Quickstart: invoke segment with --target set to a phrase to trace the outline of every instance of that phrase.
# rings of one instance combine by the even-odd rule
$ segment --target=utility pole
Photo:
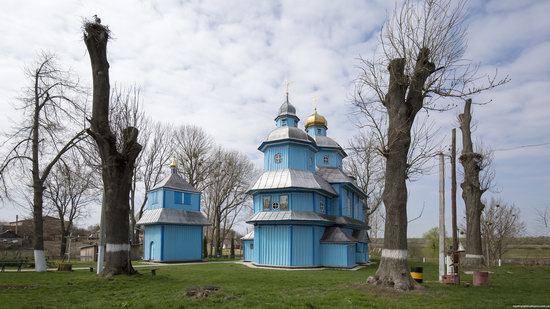
[[[456,194],[457,190],[456,169],[456,128],[453,128],[452,131],[451,157],[451,196],[452,218],[452,230],[453,250],[454,252],[458,251],[458,241],[457,218],[457,205]]]
[[[444,163],[444,156],[441,151],[439,154],[439,278],[440,282],[443,282],[443,277],[445,274],[445,218],[445,186]]]
[[[457,190],[456,167],[456,128],[452,128],[452,132],[451,155],[451,190],[452,224],[452,242],[453,240],[452,250],[453,276],[455,273],[457,277],[455,282],[459,284],[459,242],[458,238],[457,217],[457,205],[456,194]]]

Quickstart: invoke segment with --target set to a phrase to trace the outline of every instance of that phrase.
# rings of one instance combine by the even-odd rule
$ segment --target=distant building
[[[174,160],[171,165],[171,174],[148,192],[148,206],[142,217],[137,224],[144,226],[144,260],[167,262],[198,261],[202,260],[203,228],[210,224],[200,210],[200,204],[201,194],[178,174]]]
[[[342,169],[342,161],[347,155],[340,145],[327,135],[327,120],[315,110],[305,123],[305,131],[298,128],[299,119],[294,106],[289,102],[287,93],[286,101],[282,104],[275,119],[277,128],[271,132],[258,149],[264,153],[264,172],[248,192],[253,196],[254,214],[247,222],[254,225],[254,230],[243,238],[244,260],[250,260],[254,265],[280,267],[319,267],[323,266],[349,268],[361,263],[368,262],[368,227],[365,223],[364,202],[366,195],[350,176],[346,175]]]
[[[97,261],[98,248],[98,244],[89,244],[91,245],[87,245],[80,247],[80,261]]]
[[[60,219],[55,217],[49,216],[45,215],[47,216],[43,216],[43,234],[44,240],[48,241],[53,240],[59,240],[61,236],[60,229]],[[8,226],[3,227],[17,233],[25,240],[29,240],[32,239],[33,232],[33,218],[28,218],[30,219],[25,219],[13,221],[8,223]]]

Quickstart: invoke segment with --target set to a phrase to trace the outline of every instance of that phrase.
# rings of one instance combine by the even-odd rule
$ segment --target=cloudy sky
[[[145,111],[155,119],[175,124],[197,124],[214,136],[218,144],[243,151],[259,166],[262,157],[257,147],[274,126],[273,118],[284,97],[283,82],[290,79],[290,98],[303,120],[312,112],[312,96],[319,96],[318,110],[328,118],[330,135],[344,146],[356,131],[350,102],[354,80],[358,74],[358,56],[372,56],[379,30],[393,1],[69,1],[35,1],[3,0],[0,7],[0,130],[5,131],[18,116],[11,105],[27,82],[22,71],[43,50],[55,52],[61,64],[74,70],[85,85],[91,85],[89,59],[82,39],[81,26],[83,19],[96,14],[110,27],[114,38],[108,47],[112,82],[122,85],[139,85],[142,90]],[[498,196],[520,207],[530,235],[542,233],[536,226],[534,209],[550,204],[550,145],[506,150],[517,146],[550,143],[550,103],[546,92],[550,87],[550,27],[550,1],[538,0],[479,0],[470,4],[468,59],[479,61],[484,69],[498,68],[502,74],[509,74],[512,80],[509,84],[484,94],[479,100],[493,99],[491,104],[474,107],[478,138],[495,150]],[[433,174],[409,185],[409,217],[417,216],[425,203],[424,215],[409,225],[409,235],[419,236],[429,228],[437,225],[437,175]],[[438,125],[442,136],[449,136],[459,111],[430,115]],[[0,207],[0,220],[12,220],[20,211],[7,203]],[[84,225],[98,222],[98,212],[94,209]],[[459,190],[459,207],[463,208]]]

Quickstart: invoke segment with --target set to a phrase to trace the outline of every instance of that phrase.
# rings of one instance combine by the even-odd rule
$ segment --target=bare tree
[[[497,80],[493,77],[488,79],[488,85],[475,86],[480,77],[475,66],[471,65],[462,58],[466,47],[465,1],[437,0],[414,1],[406,0],[394,10],[392,15],[386,22],[380,34],[379,49],[373,60],[362,59],[362,72],[357,82],[355,105],[369,120],[369,114],[364,111],[380,111],[386,113],[388,118],[387,137],[383,154],[386,159],[385,183],[383,197],[386,213],[386,219],[384,233],[384,247],[379,267],[376,274],[368,279],[368,283],[389,285],[401,290],[409,290],[419,285],[409,276],[407,242],[407,186],[408,156],[412,141],[411,132],[417,115],[420,110],[445,110],[451,108],[451,104],[446,106],[436,103],[440,97],[459,98],[472,95],[505,83],[507,79]]]
[[[177,128],[175,133],[176,143],[176,152],[177,160],[184,176],[189,183],[199,191],[204,190],[208,185],[208,178],[213,169],[212,160],[219,160],[219,158],[212,157],[214,144],[212,138],[200,127],[192,125],[184,125]]]
[[[350,146],[349,158],[347,156],[344,167],[347,173],[355,178],[357,183],[362,190],[366,193],[367,197],[364,202],[365,208],[365,218],[366,222],[371,228],[369,232],[371,237],[376,238],[381,228],[380,223],[384,221],[380,209],[382,205],[382,196],[384,181],[385,162],[379,151],[379,146],[374,133],[364,132],[356,136],[349,142]]]
[[[550,224],[550,206],[546,205],[544,208],[540,209],[536,208],[535,210],[537,215],[537,221],[539,224],[545,235],[549,232]]]
[[[208,218],[212,224],[211,235],[211,243],[214,247],[215,254],[219,256],[222,252],[222,245],[228,233],[232,228],[249,198],[246,193],[252,181],[254,167],[248,158],[244,155],[236,151],[229,151],[219,148],[212,156],[217,159],[212,163],[213,169],[208,179],[209,185],[203,192]]]
[[[67,159],[63,159],[55,167],[46,183],[45,196],[48,206],[52,208],[60,220],[60,232],[61,238],[60,255],[61,259],[65,256],[67,240],[77,220],[83,218],[87,215],[87,207],[97,199],[94,193],[97,188],[93,173],[89,167],[85,165],[83,158],[79,155],[77,151],[71,151]]]
[[[79,86],[77,78],[69,71],[60,69],[52,54],[44,53],[33,68],[26,71],[30,86],[25,88],[18,107],[22,114],[22,121],[17,125],[13,129],[4,145],[8,145],[9,150],[0,166],[0,174],[5,196],[8,192],[7,181],[10,177],[8,172],[18,169],[22,171],[29,171],[32,179],[33,239],[35,270],[39,272],[46,271],[47,266],[44,251],[43,228],[44,192],[46,182],[52,170],[62,156],[79,142],[86,135],[83,129],[82,116],[83,108],[80,100],[85,94]],[[19,180],[15,179],[12,184],[16,186],[20,185]]]
[[[110,30],[97,21],[84,23],[84,39],[91,61],[93,81],[93,102],[89,133],[97,144],[101,161],[103,185],[104,185],[103,204],[106,221],[105,233],[106,237],[106,261],[101,274],[106,277],[118,274],[130,274],[135,272],[130,262],[129,227],[129,195],[131,188],[135,162],[142,148],[138,141],[138,129],[130,125],[121,130],[121,137],[112,132],[109,116],[110,97],[109,64],[107,58],[107,44],[110,37]]]
[[[174,154],[175,148],[173,140],[174,136],[173,129],[169,126],[147,119],[139,126],[141,129],[140,142],[143,146],[143,150],[136,161],[134,175],[132,182],[132,187],[130,193],[130,229],[132,232],[132,243],[139,243],[139,234],[135,224],[142,216],[148,201],[148,191],[152,189],[156,184],[160,182],[165,174],[165,167],[170,157]],[[136,206],[136,195],[141,192],[141,202]],[[138,183],[143,185],[142,191],[138,190]]]
[[[519,208],[512,204],[507,204],[498,199],[492,198],[488,208],[485,209],[482,214],[482,228],[483,240],[485,244],[485,256],[488,265],[493,260],[502,259],[503,255],[508,251],[513,240],[523,235],[525,231],[525,223],[521,221]]]

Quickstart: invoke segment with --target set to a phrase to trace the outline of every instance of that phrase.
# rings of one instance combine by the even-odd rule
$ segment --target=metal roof
[[[282,126],[271,131],[268,135],[266,139],[262,144],[268,142],[272,142],[282,140],[286,140],[288,139],[308,143],[315,145],[315,140],[303,130],[296,127],[290,126]]]
[[[330,228],[326,228],[324,233],[320,241],[322,243],[353,243],[358,242],[356,241],[358,240],[353,237],[349,236],[340,229],[342,228],[336,227],[328,227]]]
[[[296,115],[296,108],[288,101],[288,97],[285,102],[280,106],[278,115],[276,119],[282,116],[290,115],[295,117],[298,118]]]
[[[317,167],[317,174],[330,183],[348,183],[353,187],[365,197],[366,195],[359,186],[358,186],[353,178],[345,174],[340,168],[328,167]]]
[[[317,135],[313,137],[318,147],[327,148],[333,148],[341,150],[347,156],[343,149],[338,143],[328,136]]]
[[[360,229],[362,230],[354,230],[352,236],[359,242],[364,243],[368,243],[370,242],[370,238],[368,234],[368,230],[364,229]]]
[[[366,230],[370,229],[370,227],[362,221],[345,216],[320,215],[324,218],[335,223],[336,224],[348,227],[350,226],[357,229],[366,229]]]
[[[155,209],[146,210],[143,215],[137,223],[139,225],[162,224],[174,224],[197,225],[210,225],[210,223],[202,212],[192,211],[186,211],[170,208],[159,208]]]
[[[272,211],[268,212],[260,212],[256,213],[253,217],[246,221],[247,223],[252,222],[250,223],[261,221],[311,221],[327,223],[331,223],[331,221],[315,213],[311,212],[284,211],[283,211]]]
[[[241,240],[253,240],[254,238],[254,230],[253,230],[247,234],[243,237],[242,236]]]
[[[259,190],[291,188],[299,188],[322,191],[334,196],[338,195],[336,192],[328,182],[320,176],[309,171],[290,169],[281,169],[277,170],[264,172],[256,182],[250,189],[249,192],[253,192]]]
[[[200,192],[191,185],[181,176],[177,173],[172,173],[164,179],[153,187],[150,191],[162,188],[167,188],[184,191],[193,192]]]

